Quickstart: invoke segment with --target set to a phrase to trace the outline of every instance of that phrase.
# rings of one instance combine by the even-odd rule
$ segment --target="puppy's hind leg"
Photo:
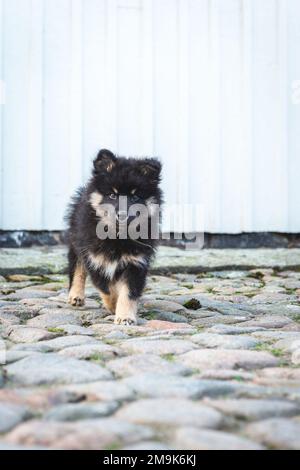
[[[101,298],[104,306],[107,310],[113,314],[115,314],[116,306],[117,298],[116,300],[116,295],[113,289],[112,288],[110,294],[105,294],[105,293],[100,291]]]
[[[84,266],[81,260],[77,256],[75,252],[71,246],[68,254],[69,262],[69,277],[70,281],[69,292],[69,296],[68,301],[72,306],[79,307],[83,306],[85,302],[85,286],[87,274]]]

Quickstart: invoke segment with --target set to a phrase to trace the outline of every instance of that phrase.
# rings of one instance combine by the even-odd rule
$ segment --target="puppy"
[[[91,179],[85,187],[79,189],[70,204],[67,216],[69,252],[68,254],[70,283],[69,302],[72,306],[83,306],[85,298],[85,283],[88,274],[99,292],[105,307],[115,315],[115,323],[121,325],[133,325],[137,323],[138,302],[143,292],[150,263],[154,256],[159,236],[159,209],[162,202],[162,193],[159,187],[161,176],[161,163],[155,158],[138,159],[118,157],[108,150],[101,150],[95,160]]]

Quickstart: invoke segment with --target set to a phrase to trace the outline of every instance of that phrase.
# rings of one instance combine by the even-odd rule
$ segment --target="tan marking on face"
[[[76,306],[82,306],[84,305],[85,293],[85,286],[87,275],[86,271],[82,263],[79,262],[76,267],[72,283],[69,294],[69,298],[68,300],[71,305]]]
[[[115,165],[114,162],[110,162],[107,167],[107,172],[110,173],[113,169]]]
[[[135,194],[137,190],[138,189],[133,189],[131,192],[132,195],[136,195]]]
[[[116,188],[112,188],[115,194],[118,194],[118,190]]]
[[[158,209],[158,205],[156,199],[153,197],[151,197],[146,200],[146,205],[150,216],[154,216],[157,213]]]
[[[100,194],[97,190],[90,195],[90,197],[89,201],[93,209],[98,213],[99,209],[99,207],[101,204],[103,200],[103,196],[104,195]]]
[[[138,305],[137,301],[129,299],[129,290],[128,286],[125,281],[120,281],[116,283],[114,288],[117,296],[116,312],[115,323],[121,325],[129,325],[137,323],[137,317]]]

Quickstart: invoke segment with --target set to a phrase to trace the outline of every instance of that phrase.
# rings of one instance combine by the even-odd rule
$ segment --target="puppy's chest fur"
[[[143,255],[139,254],[124,254],[117,257],[113,259],[111,259],[106,255],[102,253],[98,253],[88,252],[86,258],[87,267],[92,270],[98,272],[102,275],[109,280],[113,279],[117,273],[123,271],[127,266],[132,265],[139,267],[145,268],[148,266],[148,262],[147,258]]]

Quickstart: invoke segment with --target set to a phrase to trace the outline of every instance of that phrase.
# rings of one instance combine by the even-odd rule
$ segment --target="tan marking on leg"
[[[116,309],[116,305],[117,299],[114,291],[113,291],[109,294],[104,294],[104,293],[100,291],[101,298],[103,303],[104,307],[113,314],[115,314]]]
[[[115,323],[119,325],[132,325],[137,324],[137,315],[138,305],[137,301],[129,299],[129,290],[127,284],[123,281],[118,281],[115,286],[115,292],[117,293],[117,297],[116,314]]]
[[[86,271],[82,263],[78,262],[74,275],[72,283],[69,294],[69,298],[68,300],[71,305],[79,307],[83,306],[85,302],[85,286],[87,275]]]

